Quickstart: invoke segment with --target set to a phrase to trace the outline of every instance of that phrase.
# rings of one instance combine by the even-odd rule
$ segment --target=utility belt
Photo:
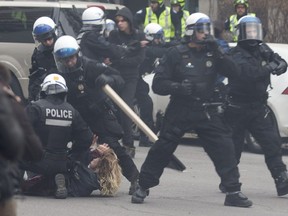
[[[201,99],[196,97],[190,98],[184,97],[186,98],[181,98],[177,97],[179,98],[171,98],[171,101],[173,101],[177,103],[178,104],[183,104],[183,105],[191,107],[192,111],[194,109],[200,110],[204,110],[209,108],[213,109],[223,105],[223,103],[221,102],[215,102],[204,100]]]
[[[238,108],[256,108],[265,105],[267,105],[267,98],[263,98],[259,100],[253,100],[248,98],[245,100],[240,99],[235,97],[229,96],[228,99],[228,106]]]

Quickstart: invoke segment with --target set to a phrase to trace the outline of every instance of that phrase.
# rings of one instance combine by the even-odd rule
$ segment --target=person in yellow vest
[[[184,11],[185,4],[185,0],[172,0],[170,1],[171,5],[171,17],[173,25],[172,24],[171,38],[175,38],[174,39],[179,41],[184,35],[185,31],[185,24],[186,20],[190,14],[189,15],[189,11],[185,10]]]
[[[235,11],[236,13],[230,16],[225,22],[225,30],[230,32],[232,34],[232,38],[231,41],[236,42],[237,42],[238,39],[236,29],[237,24],[239,19],[243,17],[244,16],[248,15],[252,16],[256,16],[256,14],[254,13],[248,13],[248,11],[249,5],[248,0],[234,0],[234,5]]]
[[[163,0],[151,0],[150,3],[149,7],[143,8],[145,9],[140,10],[136,13],[134,18],[135,20],[136,27],[140,29],[144,29],[149,23],[157,23],[163,28],[164,32],[165,41],[168,42],[171,40],[171,36],[175,35],[172,32],[173,29],[171,28],[172,24],[171,16],[170,11],[170,7],[165,6]]]

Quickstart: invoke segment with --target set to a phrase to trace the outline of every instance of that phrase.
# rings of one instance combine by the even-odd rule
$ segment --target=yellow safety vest
[[[238,23],[237,14],[232,14],[234,15],[231,15],[229,19],[230,23],[230,31],[232,34],[232,36],[233,42],[237,42],[238,38],[237,34],[236,27]],[[256,14],[254,13],[248,13],[248,15],[252,16],[256,16]]]
[[[147,7],[146,10],[146,15],[144,23],[144,28],[150,23],[158,23],[163,29],[166,43],[167,42],[169,42],[171,37],[171,28],[172,24],[171,20],[170,9],[169,7],[166,7],[165,11],[163,11],[160,15],[158,20],[157,17],[155,13],[153,13],[152,9],[149,7]]]
[[[183,37],[185,35],[186,25],[186,20],[189,16],[189,14],[190,16],[189,11],[185,10],[183,10],[183,15],[181,21],[181,36]],[[171,27],[171,38],[175,37],[175,28],[172,24]]]

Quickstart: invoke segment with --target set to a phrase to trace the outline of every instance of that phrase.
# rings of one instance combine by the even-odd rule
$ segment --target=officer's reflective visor
[[[211,30],[210,23],[200,23],[202,24],[197,24],[194,26],[194,30],[198,32],[199,33],[201,33],[210,34]]]
[[[263,35],[262,24],[258,23],[243,23],[245,24],[240,24],[238,28],[239,28],[238,32],[240,40],[258,40],[262,41],[263,39]]]
[[[157,34],[159,33],[155,34],[151,34],[151,36],[155,39],[162,39],[163,38],[163,34],[161,33]]]

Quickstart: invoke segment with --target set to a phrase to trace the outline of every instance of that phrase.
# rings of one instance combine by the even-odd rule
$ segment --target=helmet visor
[[[242,23],[244,24],[240,24],[238,28],[238,39],[239,41],[246,40],[255,40],[262,41],[263,39],[263,33],[262,24],[260,23]]]

